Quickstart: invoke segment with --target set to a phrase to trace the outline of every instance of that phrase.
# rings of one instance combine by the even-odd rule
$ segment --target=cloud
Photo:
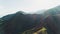
[[[14,13],[15,11],[18,11],[18,10],[23,10],[24,12],[27,12],[27,13],[32,13],[32,12],[35,12],[42,9],[49,9],[54,7],[58,5],[60,5],[60,0],[5,0],[5,1],[2,1],[2,3],[0,4],[0,15],[4,15],[8,13]],[[0,1],[1,2],[1,1]],[[2,5],[1,5],[2,4]]]
[[[5,9],[3,8],[5,7],[0,5],[0,9]]]

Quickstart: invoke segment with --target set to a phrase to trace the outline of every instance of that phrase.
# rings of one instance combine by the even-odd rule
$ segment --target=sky
[[[14,13],[18,11],[23,11],[28,13],[32,13],[37,11],[40,10],[45,9],[49,9],[56,6],[60,5],[60,0],[0,0],[0,16],[3,16],[9,14]]]

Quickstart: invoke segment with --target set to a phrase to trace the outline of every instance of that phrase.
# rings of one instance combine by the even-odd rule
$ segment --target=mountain
[[[56,6],[56,7],[50,9],[44,12],[45,14],[50,15],[60,14],[60,6]]]
[[[53,15],[60,14],[60,6],[57,6],[55,7],[47,10],[42,14],[47,17],[49,15]]]
[[[11,18],[15,17],[17,14],[23,14],[23,12],[21,11],[19,11],[13,14],[10,14],[6,15],[1,18],[2,19],[6,21],[11,20]]]

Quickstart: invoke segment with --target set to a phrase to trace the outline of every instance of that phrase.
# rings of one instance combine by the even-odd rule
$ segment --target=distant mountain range
[[[60,14],[60,6],[57,6],[55,7],[45,11],[44,14],[47,15],[51,15]]]
[[[60,14],[60,6],[56,6],[56,7],[46,10],[40,10],[34,13],[35,14],[41,14],[45,16],[47,15],[51,15]],[[12,18],[10,17],[14,16],[14,14],[9,14],[11,15],[8,15],[1,18],[7,19]],[[19,12],[20,11],[16,12],[19,13]],[[21,13],[23,13],[22,11]]]
[[[38,10],[38,11],[34,13],[36,14],[41,14],[45,12],[47,10],[41,9],[43,10]]]

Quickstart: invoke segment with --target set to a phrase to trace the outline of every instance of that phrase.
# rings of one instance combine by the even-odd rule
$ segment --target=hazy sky
[[[60,0],[0,0],[0,16],[7,15],[5,14],[13,13],[17,11],[21,10],[25,12],[31,12],[29,13],[33,12],[43,9],[47,9],[60,5]]]

